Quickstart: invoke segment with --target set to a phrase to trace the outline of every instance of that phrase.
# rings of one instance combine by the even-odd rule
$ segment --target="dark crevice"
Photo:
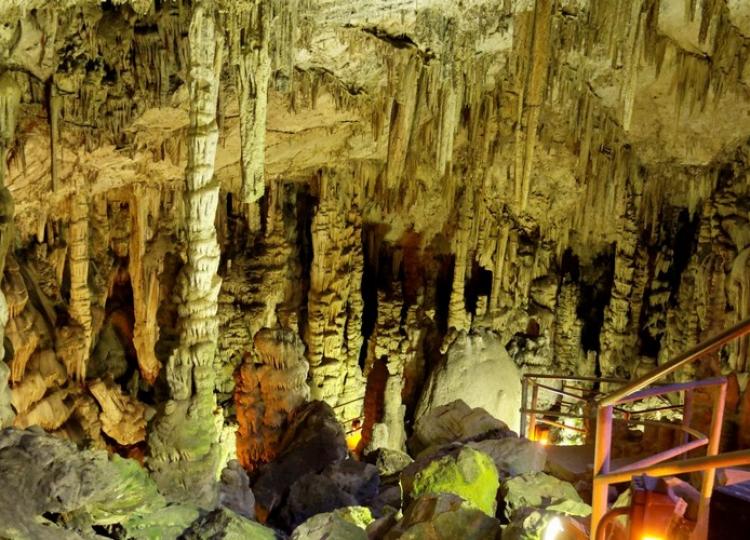
[[[440,335],[443,336],[447,334],[448,328],[448,318],[451,293],[454,273],[455,259],[455,255],[441,255],[435,257],[438,264],[438,271],[435,282],[435,320]]]
[[[583,350],[587,352],[594,351],[598,353],[600,349],[600,335],[604,320],[604,311],[610,300],[614,276],[614,244],[609,250],[596,256],[590,266],[583,269],[581,283],[581,294],[577,310],[578,317],[583,321],[583,325],[581,338]]]
[[[299,251],[299,260],[302,274],[301,285],[301,300],[298,315],[300,334],[304,338],[306,334],[308,319],[308,312],[307,299],[310,286],[309,278],[313,259],[312,226],[312,220],[318,200],[310,192],[309,185],[305,184],[298,189],[296,199],[297,236],[296,241]]]
[[[472,260],[471,276],[465,286],[464,292],[466,309],[471,314],[476,315],[476,310],[478,299],[482,296],[490,297],[492,285],[492,272],[480,266],[476,260]]]

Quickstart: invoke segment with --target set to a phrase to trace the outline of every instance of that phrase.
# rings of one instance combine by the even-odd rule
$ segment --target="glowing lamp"
[[[542,540],[588,540],[588,536],[580,523],[568,517],[561,516],[554,517],[550,520],[545,529],[542,536]]]
[[[533,440],[539,443],[544,446],[548,445],[550,441],[550,431],[547,429],[537,427],[533,436]]]
[[[346,440],[347,446],[350,451],[354,452],[357,448],[362,438],[361,429],[353,432],[346,436]]]
[[[561,519],[558,517],[554,517],[549,523],[544,531],[543,540],[558,540],[558,537],[563,533],[564,529]]]

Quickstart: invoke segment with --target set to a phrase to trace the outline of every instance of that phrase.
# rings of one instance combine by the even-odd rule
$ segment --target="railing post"
[[[682,424],[683,428],[689,428],[691,424],[692,420],[693,410],[693,391],[688,389],[685,393],[683,407],[683,419]],[[690,436],[686,431],[682,438],[681,444],[686,444],[689,440]],[[687,451],[682,457],[685,459],[688,457]]]
[[[531,440],[536,440],[536,413],[530,413],[528,421],[528,432],[529,434],[527,438]],[[533,379],[531,382],[532,388],[531,406],[531,410],[536,411],[537,409],[538,393],[539,389],[536,383]]]
[[[528,403],[528,379],[525,375],[522,379],[521,406],[521,410],[519,432],[519,437],[527,437],[526,428],[526,423]]]
[[[725,381],[715,390],[713,398],[713,408],[709,439],[707,447],[707,456],[714,456],[718,454],[720,448],[721,436],[723,424],[723,417],[726,401],[727,382]],[[708,530],[708,522],[710,506],[710,500],[714,488],[715,476],[715,468],[708,468],[703,473],[703,479],[701,489],[701,496],[698,513],[696,538],[706,538]]]
[[[613,406],[598,407],[597,413],[596,434],[594,460],[591,529],[591,537],[596,539],[597,527],[608,508],[608,482],[598,477],[609,472],[611,451]]]

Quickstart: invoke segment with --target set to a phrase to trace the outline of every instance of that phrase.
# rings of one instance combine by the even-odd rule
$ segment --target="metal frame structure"
[[[750,319],[746,319],[725,331],[701,343],[658,368],[598,401],[597,408],[591,526],[592,538],[596,536],[599,525],[608,508],[608,488],[610,484],[630,481],[633,476],[645,474],[657,477],[694,472],[703,472],[697,526],[698,538],[705,538],[707,534],[710,497],[713,491],[716,468],[750,464],[750,449],[718,455],[726,398],[727,380],[723,377],[662,386],[646,389],[679,369],[720,349],[727,343],[750,333]],[[613,412],[617,406],[646,398],[675,392],[685,392],[682,426],[675,426],[686,434],[682,444],[676,447],[615,470],[610,470]],[[693,405],[692,392],[699,388],[713,388],[713,404],[710,431],[707,436],[690,429]],[[668,460],[703,446],[707,446],[706,456],[664,463]],[[696,440],[687,443],[687,438],[692,435]]]
[[[664,379],[679,369],[718,350],[731,341],[750,334],[750,318],[678,355],[672,360],[634,381],[606,378],[528,374],[523,377],[520,435],[534,437],[537,423],[592,434],[590,422],[595,408],[596,421],[591,528],[591,538],[601,538],[604,531],[600,526],[608,508],[608,489],[611,484],[629,482],[634,476],[645,475],[660,477],[695,472],[703,472],[696,538],[705,538],[707,534],[709,505],[717,468],[737,466],[750,464],[750,449],[719,454],[727,387],[725,376],[683,383],[665,383]],[[682,444],[615,470],[610,469],[613,421],[625,421],[632,424],[653,424],[682,431]],[[690,427],[693,411],[693,392],[698,389],[709,389],[713,391],[712,416],[709,434],[704,434]],[[685,394],[681,405],[671,405],[636,411],[627,411],[620,406],[644,399],[675,393]],[[682,408],[683,418],[681,425],[646,420],[632,421],[633,416],[654,412]],[[561,404],[569,407],[568,412],[538,410],[539,390],[562,396]],[[603,395],[599,390],[567,386],[572,382],[616,384],[622,386],[608,395]],[[547,418],[536,418],[540,415],[558,418],[575,418],[584,420],[584,428],[575,428]],[[584,415],[572,413],[569,409],[580,403],[586,403],[589,409]],[[706,456],[687,458],[687,452],[706,446]],[[560,382],[560,389],[549,385],[550,381]],[[625,418],[614,418],[615,413],[623,414]],[[682,460],[666,462],[682,455]],[[530,394],[532,402],[530,408],[527,403]]]

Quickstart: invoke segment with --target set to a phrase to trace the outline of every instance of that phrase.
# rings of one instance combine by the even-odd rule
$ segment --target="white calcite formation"
[[[218,440],[221,418],[214,394],[214,365],[218,336],[218,323],[216,317],[221,280],[217,274],[220,256],[214,220],[219,199],[219,186],[213,176],[214,163],[218,136],[216,113],[223,47],[221,37],[217,34],[213,10],[200,3],[194,7],[188,38],[188,82],[191,102],[185,196],[185,244],[187,257],[176,283],[179,344],[170,357],[166,368],[170,397],[156,421],[149,437],[150,457],[149,466],[157,483],[164,492],[175,497],[210,507],[217,496],[215,481],[221,468]]]

